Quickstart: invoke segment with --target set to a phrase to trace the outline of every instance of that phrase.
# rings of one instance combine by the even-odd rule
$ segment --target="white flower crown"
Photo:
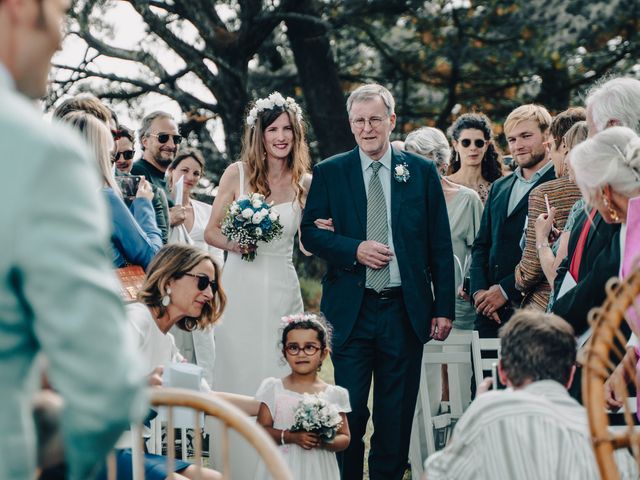
[[[251,110],[246,118],[247,125],[253,127],[257,120],[259,113],[265,110],[270,110],[280,106],[286,110],[294,113],[299,124],[302,124],[302,111],[298,105],[292,97],[287,97],[286,99],[278,92],[273,92],[267,97],[258,99]]]

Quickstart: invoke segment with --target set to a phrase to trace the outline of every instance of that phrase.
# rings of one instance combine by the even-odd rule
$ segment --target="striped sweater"
[[[536,247],[535,222],[539,215],[547,211],[544,197],[547,195],[550,205],[556,209],[554,226],[562,232],[572,206],[581,198],[580,189],[566,176],[565,176],[542,184],[532,190],[529,195],[528,212],[528,220],[526,232],[526,245],[521,259],[515,269],[516,288],[523,294],[522,307],[529,306],[546,312],[546,310],[551,290],[540,264]]]

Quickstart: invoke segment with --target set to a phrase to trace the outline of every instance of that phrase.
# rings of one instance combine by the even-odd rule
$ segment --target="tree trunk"
[[[339,80],[337,70],[326,29],[320,24],[298,19],[288,19],[286,23],[287,27],[287,34],[294,56],[296,66],[306,101],[307,111],[311,121],[321,155],[325,157],[350,149],[355,145],[353,136],[350,131],[344,96]],[[300,0],[295,7],[295,13],[319,17],[316,0]]]

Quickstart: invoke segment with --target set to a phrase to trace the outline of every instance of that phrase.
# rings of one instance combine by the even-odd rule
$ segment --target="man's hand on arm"
[[[367,240],[360,243],[357,249],[356,256],[358,262],[373,269],[380,269],[387,265],[393,256],[393,254],[388,246],[376,241],[371,240]]]

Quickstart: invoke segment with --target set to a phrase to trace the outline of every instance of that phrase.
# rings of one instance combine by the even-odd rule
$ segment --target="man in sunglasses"
[[[134,136],[133,131],[123,125],[119,125],[116,130],[112,131],[115,144],[115,150],[113,156],[113,160],[118,174],[129,174],[132,168],[134,155],[135,155],[134,144]]]
[[[182,137],[178,133],[177,124],[171,115],[162,111],[155,111],[144,117],[139,133],[139,139],[143,152],[142,158],[133,163],[130,174],[135,175],[143,175],[152,184],[154,193],[159,198],[154,204],[157,224],[162,233],[163,243],[167,244],[171,216],[169,208],[173,206],[167,187],[165,177],[166,170],[175,158]]]
[[[33,101],[45,95],[51,58],[62,42],[62,26],[71,0],[0,0],[0,163],[18,165],[0,188],[0,220],[3,227],[0,233],[0,382],[0,464],[0,479],[35,479],[36,442],[32,416],[32,403],[41,385],[39,362],[41,356],[46,358],[48,380],[64,401],[62,425],[65,455],[70,479],[90,479],[124,429],[144,413],[145,405],[141,398],[143,383],[138,361],[129,344],[125,313],[107,250],[110,228],[95,161],[87,147],[76,134],[60,124],[44,122]]]
[[[142,158],[134,164],[131,171],[132,175],[144,175],[149,182],[163,189],[168,193],[166,189],[165,172],[174,159],[182,139],[178,132],[177,124],[170,114],[160,111],[149,113],[143,120],[139,133],[139,138],[143,153]]]

